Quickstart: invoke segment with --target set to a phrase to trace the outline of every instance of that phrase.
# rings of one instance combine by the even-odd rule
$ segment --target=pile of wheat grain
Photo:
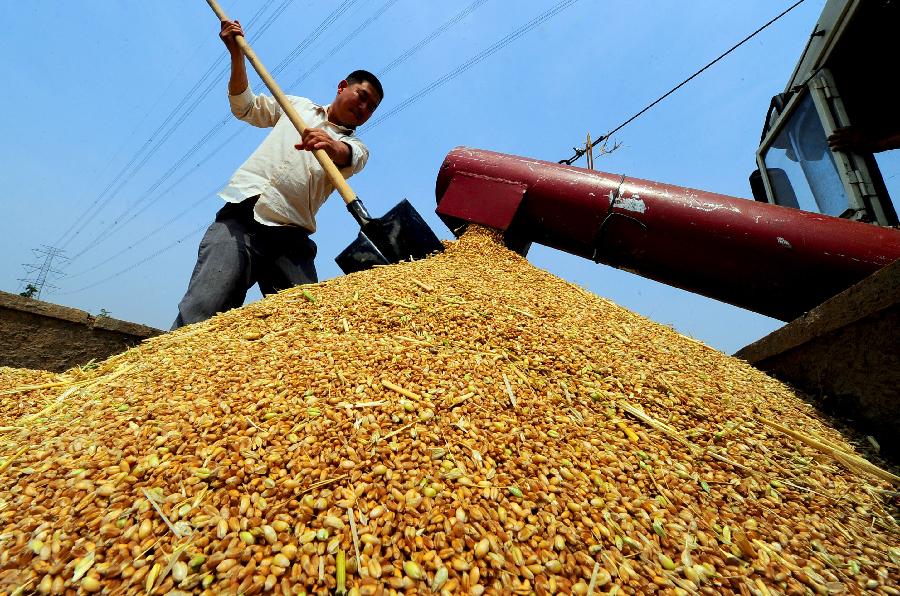
[[[15,422],[18,418],[27,412],[30,406],[39,404],[50,395],[58,394],[55,389],[66,385],[67,381],[60,381],[62,375],[47,371],[5,367],[0,367],[0,427]],[[17,388],[15,392],[5,396],[3,391],[11,388]]]
[[[842,434],[783,385],[740,362],[533,267],[485,231],[473,230],[439,256],[296,288],[150,341],[94,367],[57,377],[0,373],[0,592],[63,594],[71,591],[121,593],[311,593],[634,594],[656,591],[761,594],[866,592],[898,595],[900,554],[892,478],[859,459]]]

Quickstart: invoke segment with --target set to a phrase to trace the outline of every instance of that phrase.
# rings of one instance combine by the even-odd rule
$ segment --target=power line
[[[361,32],[367,28],[395,4],[399,0],[388,0],[367,19],[363,22],[354,30],[340,41],[328,52],[306,71],[297,79],[286,88],[289,90],[295,88],[303,82],[325,62],[348,44],[357,38]]]
[[[101,261],[95,265],[76,273],[67,275],[67,279],[71,279],[76,278],[95,270],[115,259],[132,250],[153,236],[164,230],[191,211],[216,195],[219,189],[217,188],[210,192],[205,194],[199,199],[158,227],[133,242],[125,248]]]
[[[145,192],[139,199],[128,206],[107,226],[103,229],[80,251],[71,258],[73,262],[111,236],[123,218],[136,208],[177,171],[186,160],[217,134],[232,119],[229,112],[219,121],[201,139],[178,160],[153,184]],[[280,62],[276,69],[284,69],[320,36],[343,14],[359,0],[345,0],[342,4],[325,18],[288,56]],[[220,83],[214,79],[187,110],[180,116],[178,120],[163,136],[138,165],[136,169],[142,167],[183,121],[189,116],[215,85]],[[286,0],[267,20],[266,24],[251,38],[251,42],[258,38],[279,15],[291,0]],[[128,181],[122,182],[116,192]]]
[[[567,0],[556,5],[503,38],[485,50],[477,54],[453,70],[433,82],[397,106],[370,125],[366,129],[372,128],[406,108],[440,86],[458,76],[470,68],[578,1],[576,0]],[[805,0],[800,0],[704,67],[608,134],[591,144],[595,146],[637,118],[684,85],[801,4]],[[83,291],[109,281],[131,270],[169,250],[205,228],[205,224],[175,242],[166,246],[147,257],[115,273],[92,284],[67,293],[68,294]],[[571,160],[573,161],[585,153],[585,150],[577,150],[578,154]],[[388,65],[395,68],[402,60],[398,59]],[[186,211],[172,218],[167,224],[179,219]],[[120,253],[126,252],[142,241],[142,239]],[[484,0],[476,0],[475,4],[480,5]],[[161,227],[150,234],[156,234]],[[237,136],[233,135],[226,143]],[[400,58],[406,59],[403,54]],[[222,148],[222,144],[216,151]],[[197,202],[191,208],[201,202]]]
[[[355,4],[358,0],[347,0],[336,9],[305,39],[293,49],[291,53],[277,65],[273,72],[283,70],[317,39],[329,27],[343,14]],[[296,86],[316,70],[326,61],[384,14],[398,0],[387,0],[380,8],[336,45],[298,79],[292,86]],[[477,0],[392,62],[390,66],[395,66],[403,62],[436,37],[488,0]],[[209,140],[219,132],[224,125],[231,121],[230,111],[198,142],[157,182],[146,193],[151,193],[160,185],[182,164]],[[141,211],[123,222],[123,226],[130,222],[140,213],[146,210],[147,205]],[[114,231],[92,244],[95,245],[109,237]],[[117,220],[107,229],[112,229],[118,224]],[[81,251],[73,259],[80,256],[86,251]],[[237,136],[233,134],[229,140]],[[179,181],[184,180],[184,175]]]
[[[565,0],[505,37],[486,50],[480,53],[455,70],[442,84],[455,77],[544,22],[576,2],[578,0]],[[488,0],[476,0],[392,61],[387,65],[392,69],[404,62],[441,34],[470,14]],[[136,246],[176,221],[189,211],[203,202],[210,195],[204,197],[148,234],[134,242],[130,246],[92,267],[71,276],[80,276],[96,269],[117,257],[131,250]],[[389,0],[352,33],[330,51],[329,56],[377,19],[397,1]],[[158,251],[152,255],[93,284],[67,293],[72,293],[88,289],[111,280],[162,253]],[[199,165],[208,160],[245,129],[241,129],[224,142],[206,157]],[[299,83],[323,63],[324,59],[318,62],[299,79],[295,83]],[[199,142],[188,153],[190,154],[203,143]],[[180,183],[189,173],[172,185]],[[140,213],[123,223],[125,225]],[[162,197],[172,186],[160,195]],[[401,110],[395,109],[391,115]],[[171,248],[174,244],[165,249]]]
[[[154,205],[160,199],[165,196],[185,180],[191,176],[202,166],[208,162],[222,149],[243,132],[247,130],[242,128],[237,130],[208,154],[194,165],[192,169],[184,173],[181,177],[160,193],[151,201],[146,204],[140,209],[123,222],[119,228],[123,228],[128,224]],[[220,190],[221,185],[217,185],[212,194]],[[191,150],[192,154],[198,147],[199,143]],[[115,229],[109,236],[102,239],[105,240],[116,231]]]
[[[122,212],[114,222],[94,237],[91,242],[72,258],[72,261],[102,244],[151,207],[155,205],[157,201],[167,194],[189,177],[195,173],[198,168],[207,162],[220,150],[243,130],[238,131],[184,174],[177,180],[151,200],[146,202],[143,206],[119,224],[119,219],[124,218],[129,212],[140,204],[164,182],[168,180],[178,168],[207,142],[220,132],[226,123],[220,121],[193,146],[164,174],[148,189],[142,197],[133,203],[131,209]],[[100,264],[76,274],[80,275],[97,268]],[[109,258],[102,262],[108,262]]]
[[[97,172],[96,177],[101,177],[106,171],[113,164],[141,127],[176,83],[180,80],[181,75],[203,47],[210,43],[210,39],[207,38],[202,41],[182,64],[178,71],[172,78],[164,90],[158,94],[156,99],[149,109],[147,110],[129,134],[125,136],[125,140],[113,154],[113,155],[101,169]],[[259,14],[264,11],[267,5],[275,0],[267,0],[267,4],[260,8],[254,16],[250,23],[252,23]],[[60,242],[77,223],[79,219],[76,219],[67,231],[57,240],[56,245]],[[230,10],[238,0],[233,0],[229,4],[226,10]]]
[[[69,279],[81,276],[97,269],[124,254],[171,225],[189,212],[203,203],[209,198],[217,194],[220,185],[206,194],[163,224],[133,242],[126,248],[111,255],[102,261],[81,271],[67,276]],[[177,181],[160,194],[154,201],[164,196],[185,179],[191,175],[201,166],[207,162],[234,139],[247,130],[243,128],[238,130],[195,165],[194,169],[186,173]],[[149,208],[154,203],[149,203],[122,224],[125,225]]]
[[[304,74],[304,78],[321,66],[327,60],[369,26],[399,0],[388,0],[374,13],[340,42],[329,52]],[[155,202],[164,196],[193,173],[198,168],[208,161],[217,153],[246,129],[242,128],[233,134],[203,159],[195,165],[193,169],[185,174],[141,209],[122,222],[120,228],[125,226],[143,213]],[[215,190],[197,202],[149,234],[132,243],[128,248],[113,255],[93,266],[78,273],[69,275],[69,277],[76,277],[94,270],[136,246],[165,227],[168,223],[172,223],[196,206],[200,204],[209,196],[215,194]],[[230,121],[232,116],[229,111],[223,122],[217,124],[180,159],[172,169],[176,168],[192,155],[213,136],[212,132],[219,133],[220,127]],[[482,2],[487,0],[478,0]]]
[[[364,131],[369,131],[451,80],[519,38],[525,35],[535,28],[577,2],[579,0],[563,0],[550,9],[544,12],[469,59],[454,69],[431,83],[385,113],[370,124],[364,127]]]
[[[383,73],[400,65],[440,35],[484,4],[488,0],[476,0],[390,62],[379,74]],[[352,32],[337,44],[291,85],[296,86],[310,75],[339,50],[358,37],[360,33],[378,19],[398,1],[388,0]],[[133,242],[126,248],[117,252],[98,263],[86,269],[68,276],[70,278],[78,277],[93,271],[126,253],[167,227],[204,202],[209,195],[205,196],[157,228]],[[184,175],[136,213],[122,223],[120,229],[132,221],[190,175],[238,136],[247,129],[242,128],[233,134],[196,165],[193,170]],[[211,132],[220,130],[220,125],[231,119],[230,111],[221,123],[217,123],[203,138],[209,137]],[[185,159],[194,153],[202,143],[198,143],[181,159]]]
[[[177,130],[181,125],[219,83],[222,77],[227,72],[228,66],[218,72],[217,76],[213,78],[188,107],[169,128],[113,192],[107,201],[117,194],[130,180],[156,153],[160,148]],[[73,262],[86,252],[97,239],[102,237],[106,231],[113,228],[118,224],[119,220],[151,193],[169,176],[173,174],[182,161],[163,175],[156,186],[151,186],[137,202],[127,206],[125,210],[118,215],[111,224],[89,243],[87,247],[73,256]],[[284,11],[292,0],[284,0],[273,13],[269,15],[256,33],[251,37],[251,41],[258,39]],[[185,99],[189,98],[191,94],[205,79],[209,78],[210,69],[196,85]],[[216,64],[224,60],[224,56],[220,56]],[[164,121],[163,126],[171,119]]]
[[[56,242],[58,245],[89,214],[97,204],[123,176],[152,141],[154,137],[158,134],[199,87],[223,61],[224,57],[220,55],[207,70],[198,82],[187,92],[154,132],[150,136],[131,159],[119,172],[100,194],[88,207],[70,226]],[[172,86],[200,48],[208,42],[206,40],[201,43],[175,76],[164,91],[159,95],[157,100],[128,137],[132,137]],[[267,9],[275,0],[267,0],[257,11],[251,19],[251,26]],[[104,170],[113,162],[121,151],[121,148],[104,168]],[[65,246],[78,235],[81,229],[74,236],[66,241]],[[98,213],[102,207],[86,222],[82,228]]]
[[[82,222],[79,229],[62,246],[66,246],[80,234],[86,227],[118,193],[155,153],[208,94],[228,69],[220,69],[219,73],[175,123],[166,131],[161,139],[145,154],[144,153],[157,136],[173,119],[203,84],[212,75],[225,59],[225,55],[220,55],[201,77],[170,112],[163,121],[82,215],[76,221],[64,235],[68,233],[97,206],[93,213]],[[284,11],[291,0],[283,0],[273,13],[269,15],[251,39],[257,40]],[[251,23],[258,18],[275,0],[268,0],[254,16]],[[74,260],[81,256],[85,251],[81,251],[71,259]],[[144,155],[140,162],[134,163]]]
[[[475,0],[465,8],[406,51],[377,72],[377,76],[382,76],[388,73],[417,53],[450,28],[466,17],[486,2],[488,0]]]
[[[81,292],[112,280],[157,257],[207,228],[208,224],[204,223],[176,241],[159,249],[150,255],[143,259],[98,281],[75,290],[59,293],[59,295],[68,295]]]
[[[342,15],[359,0],[345,0],[335,9],[299,44],[278,64],[270,71],[273,77],[279,74],[291,63],[297,58],[307,49]]]
[[[118,216],[113,223],[102,231],[81,251],[72,258],[73,261],[103,242],[142,213],[168,191],[165,191],[133,215],[119,224],[120,219],[134,209],[172,175],[181,165],[217,134],[231,121],[231,113],[227,112],[219,123],[218,122],[161,177],[147,190],[145,194]],[[307,48],[332,24],[358,0],[347,0],[330,14],[326,18],[307,38],[300,42],[276,68],[283,70],[290,62],[300,56],[303,49]],[[457,23],[488,0],[477,0],[464,9],[390,63],[392,68],[402,63],[449,28]],[[388,0],[367,19],[301,76],[292,86],[296,86],[318,68],[341,48],[354,39],[388,10],[398,0]],[[176,184],[184,180],[187,176],[182,176]],[[87,269],[76,275],[87,273]],[[207,161],[212,154],[202,161]],[[224,147],[220,146],[214,153]],[[104,264],[111,259],[105,259]],[[89,269],[96,269],[99,265]]]
[[[97,178],[102,177],[110,167],[116,161],[138,132],[149,117],[160,104],[172,88],[180,79],[182,74],[203,47],[210,43],[210,39],[206,39],[198,45],[171,80],[164,90],[159,94],[154,102],[134,127],[132,131],[126,136],[124,141],[114,153],[104,166],[100,169],[96,175]],[[73,223],[70,227],[57,241],[58,244],[77,224],[80,218],[86,214],[95,203],[91,203],[93,204],[77,219]]]
[[[82,225],[74,235],[67,239],[63,246],[66,246],[78,236],[81,232],[112,198],[115,194],[107,196],[110,191],[121,181],[130,170],[132,176],[140,167],[131,168],[150,145],[154,139],[166,126],[190,98],[196,90],[222,62],[223,58],[219,57],[207,70],[200,79],[181,99],[160,124],[107,185],[88,207],[61,236],[58,243],[74,230],[77,226]],[[106,197],[105,201],[98,205]],[[82,223],[86,216],[87,220]]]
[[[128,176],[123,179],[94,214],[96,216],[111,199],[118,194],[121,190],[131,179],[155,154],[199,104],[205,96],[219,81],[213,80],[196,100],[163,135],[155,144],[132,169]],[[108,230],[118,224],[119,220],[143,200],[141,199],[127,207],[116,216],[111,224],[104,228],[92,239],[86,244],[84,248],[75,254],[72,259],[74,261],[81,257],[84,253],[94,247],[97,242]],[[160,180],[164,180],[166,176],[172,174],[170,169]],[[141,155],[136,154],[131,163]],[[82,226],[83,230],[92,218]],[[81,230],[72,237],[73,240]],[[151,138],[145,146],[154,139]],[[152,188],[147,192],[152,192]]]
[[[794,4],[747,36],[683,81],[664,94],[608,133],[599,137],[591,144],[591,148],[604,141],[659,103],[712,66],[761,32],[790,12],[806,0],[798,0]],[[571,165],[587,152],[587,148],[583,149],[573,147],[575,154],[568,159],[561,160],[557,163]]]

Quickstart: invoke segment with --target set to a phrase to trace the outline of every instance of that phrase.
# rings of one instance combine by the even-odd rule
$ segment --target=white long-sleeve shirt
[[[255,220],[265,225],[293,225],[302,227],[312,233],[316,230],[315,214],[334,189],[324,170],[311,152],[294,148],[302,139],[288,118],[281,118],[282,110],[274,98],[263,95],[254,95],[249,87],[243,93],[229,97],[232,112],[238,118],[254,126],[273,129],[253,153],[232,176],[227,185],[219,194],[225,201],[236,203],[253,196],[260,195],[253,212]],[[352,130],[328,121],[327,106],[319,106],[305,97],[287,96],[309,128],[322,128],[331,137],[346,143],[351,147],[351,164],[339,170],[346,179],[363,169],[368,158],[368,149],[354,134]]]

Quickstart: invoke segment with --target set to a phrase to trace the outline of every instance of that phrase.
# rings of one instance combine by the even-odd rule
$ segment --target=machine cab
[[[756,157],[758,168],[749,178],[755,200],[885,226],[898,226],[895,202],[900,198],[900,149],[875,154],[831,150],[826,139],[837,129],[850,126],[877,136],[900,132],[900,98],[895,90],[894,71],[900,51],[900,38],[894,33],[900,23],[900,0],[828,0],[785,90],[771,100]]]

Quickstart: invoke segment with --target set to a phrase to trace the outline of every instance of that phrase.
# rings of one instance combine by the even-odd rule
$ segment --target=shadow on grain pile
[[[360,594],[405,592],[484,593],[692,593],[897,592],[900,558],[890,475],[866,468],[840,434],[784,385],[733,359],[533,267],[483,230],[473,229],[441,255],[296,288],[164,336],[40,389],[13,387],[18,374],[2,376],[6,397],[29,396],[21,407],[5,407],[0,446],[0,590],[29,592],[222,593],[351,591]],[[762,420],[789,424],[792,437]]]

